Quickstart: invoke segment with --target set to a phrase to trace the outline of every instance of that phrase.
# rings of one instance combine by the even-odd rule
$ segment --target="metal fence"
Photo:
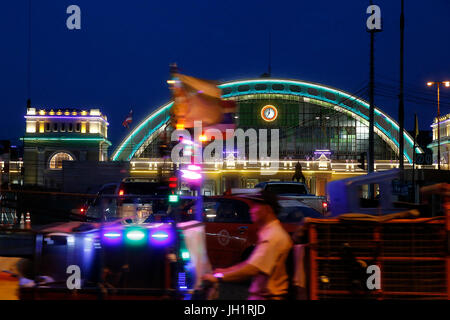
[[[347,221],[336,219],[324,221],[313,221],[308,225],[310,254],[309,258],[310,270],[309,278],[311,299],[365,298],[370,299],[450,299],[450,284],[449,280],[450,262],[447,222],[450,218],[450,214],[442,217],[414,219],[398,219],[387,221],[363,221],[359,220]],[[366,285],[369,275],[366,268],[371,265],[378,266],[380,271],[380,288],[372,290]]]

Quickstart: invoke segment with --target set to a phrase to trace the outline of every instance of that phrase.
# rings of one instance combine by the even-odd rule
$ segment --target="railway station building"
[[[204,179],[202,194],[207,195],[221,194],[230,187],[243,188],[251,188],[262,181],[291,181],[295,171],[295,166],[299,162],[311,193],[318,195],[325,195],[326,190],[325,186],[328,181],[366,174],[366,170],[360,168],[361,154],[368,150],[369,123],[369,103],[361,98],[336,88],[321,84],[298,80],[284,79],[258,78],[226,82],[220,85],[223,99],[236,101],[237,109],[234,116],[236,128],[246,129],[279,129],[279,151],[278,170],[272,170],[268,160],[259,158],[257,163],[249,163],[248,159],[238,159],[228,154],[223,160],[202,164]],[[173,101],[158,107],[134,127],[115,149],[111,156],[112,161],[130,161],[130,175],[137,178],[157,178],[159,166],[165,165],[158,151],[161,135],[165,130],[169,130],[170,109]],[[413,159],[413,139],[407,131],[400,133],[398,123],[382,109],[377,107],[375,111],[375,171],[394,169],[398,167],[398,160],[400,156],[404,157],[406,169],[411,168]],[[404,154],[399,156],[399,140],[401,136],[404,140]],[[424,153],[420,147],[416,147],[416,153]]]

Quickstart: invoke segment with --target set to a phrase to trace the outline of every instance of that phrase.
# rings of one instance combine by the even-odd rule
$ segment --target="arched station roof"
[[[224,99],[242,96],[260,94],[268,94],[291,95],[299,96],[310,99],[310,104],[316,101],[328,103],[337,111],[346,113],[359,121],[368,123],[369,119],[369,103],[363,99],[341,90],[320,84],[299,80],[275,79],[260,79],[262,78],[227,82],[218,86],[222,89]],[[112,161],[121,160],[128,161],[140,155],[149,144],[167,124],[169,117],[169,110],[174,102],[171,102],[159,107],[134,128],[131,132],[119,145],[114,152],[112,156]],[[398,154],[399,150],[399,126],[392,118],[377,108],[375,108],[375,133],[390,145],[394,151]],[[413,140],[406,130],[402,133],[405,140],[404,155],[408,162],[412,163],[413,151]],[[416,152],[423,153],[421,149],[416,146]]]

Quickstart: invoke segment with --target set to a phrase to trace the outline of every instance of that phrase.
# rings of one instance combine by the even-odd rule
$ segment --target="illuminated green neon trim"
[[[369,109],[370,105],[365,101],[346,92],[330,87],[313,83],[297,80],[267,79],[250,80],[236,81],[219,85],[220,88],[224,88],[231,87],[236,89],[230,93],[222,96],[225,98],[253,94],[272,94],[295,95],[328,102],[337,105],[358,115],[364,119],[368,120],[368,116],[362,114],[357,110],[342,103],[339,100],[343,98],[359,104]],[[312,88],[327,91],[336,95],[337,100],[331,100],[321,95],[315,96],[305,92],[296,92],[284,89],[282,90],[274,90],[269,86],[263,90],[256,90],[250,85],[259,84],[269,84],[267,83],[274,84],[289,85],[289,84]],[[396,131],[399,131],[399,126],[395,121],[380,110],[375,107],[375,114],[380,115],[395,128]],[[380,126],[378,122],[375,122],[375,126],[389,138],[393,141],[397,148],[399,147],[398,141],[391,136],[384,128]],[[413,139],[405,130],[403,134],[405,139],[410,145],[412,150],[413,144]],[[240,92],[236,88],[241,85],[246,85],[250,86],[249,90]],[[406,150],[405,149],[404,155],[410,163],[413,163]],[[416,148],[420,153],[424,153],[420,148]]]
[[[443,148],[441,147],[447,144],[450,144],[450,139],[446,139],[448,140],[441,140],[439,145],[440,145],[441,150]],[[427,145],[428,148],[436,147],[438,146],[438,142],[436,141],[433,142]]]
[[[114,153],[113,152],[112,160],[115,161],[117,160],[124,150],[126,150],[126,147],[131,144],[132,140],[142,129],[146,125],[155,118],[162,113],[169,110],[173,104],[173,102],[169,102],[161,107],[151,114],[138,125],[121,143]],[[126,158],[131,160],[131,158],[138,149],[138,148],[134,147],[132,153]],[[145,142],[144,138],[136,145],[141,146]],[[157,125],[157,126],[161,125],[167,121],[166,120]]]
[[[287,84],[300,85],[328,91],[335,94],[344,96],[345,99],[349,99],[365,106],[368,110],[371,105],[359,98],[351,95],[343,91],[322,85],[302,81],[286,80],[276,80],[268,79],[266,80],[256,80],[240,81],[218,85],[221,88],[240,85],[259,84],[265,84],[268,82],[275,84],[280,84],[284,85]],[[274,89],[257,90],[250,88],[250,90],[242,92],[228,94],[223,96],[225,98],[248,94],[249,91],[253,94],[259,94],[278,93],[302,96],[306,96],[313,99],[318,99],[318,96],[311,95],[303,92],[297,92],[286,90],[272,90]],[[375,108],[375,113],[384,117],[398,130],[399,128],[398,124],[388,116],[386,115],[377,108]],[[331,100],[325,97],[320,96],[320,100],[325,100],[335,104],[339,104],[339,101],[335,100]],[[413,141],[411,137],[407,136],[406,137],[412,145]],[[347,109],[349,108],[356,113],[359,112],[343,104]],[[364,114],[363,118],[367,118]]]
[[[133,150],[131,154],[127,157],[128,161],[130,161],[132,157],[152,134],[167,122],[170,118],[169,116],[168,116],[156,126],[141,140]]]
[[[367,121],[369,120],[367,116],[363,114],[358,110],[342,103],[341,100],[346,99],[361,105],[369,110],[369,104],[365,101],[346,92],[330,87],[313,83],[297,80],[267,79],[256,79],[254,80],[233,81],[217,86],[221,88],[233,87],[233,92],[223,95],[223,98],[229,98],[238,96],[258,94],[270,94],[293,95],[310,98],[319,101],[330,103],[348,111]],[[168,110],[174,102],[170,102],[161,107],[151,114],[134,129],[131,134],[126,137],[115,151],[112,158],[113,161],[117,160],[126,148],[131,144],[132,140],[145,126],[162,112]],[[329,92],[336,96],[336,100],[330,100],[320,93],[316,96],[309,94],[303,90],[300,92],[296,92],[285,89],[281,90],[273,90],[269,84],[296,85],[303,87],[317,89]],[[130,161],[134,155],[153,132],[162,126],[167,120],[165,119],[159,123],[142,139],[137,144],[126,158]],[[375,114],[380,116],[393,127],[394,130],[399,131],[399,126],[394,120],[379,109],[375,108]],[[399,145],[397,140],[376,121],[375,125],[378,130],[394,143],[398,149]],[[405,130],[403,134],[405,140],[409,143],[411,150],[413,147],[413,139]],[[241,85],[250,85],[249,91],[237,92],[237,87]],[[268,85],[266,89],[262,90],[255,90],[253,84],[264,84]],[[413,163],[405,148],[404,155],[410,163]],[[423,153],[420,147],[416,147],[417,153]]]
[[[20,140],[27,141],[73,141],[80,141],[84,142],[86,141],[105,142],[110,145],[112,144],[106,139],[104,138],[92,138],[88,137],[84,138],[78,138],[58,137],[25,137],[20,139]]]

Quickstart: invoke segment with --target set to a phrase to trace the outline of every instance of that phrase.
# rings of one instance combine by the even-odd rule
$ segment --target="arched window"
[[[74,160],[72,156],[69,154],[64,152],[60,152],[55,154],[51,157],[49,164],[49,168],[53,170],[61,170],[62,168],[62,162],[66,160],[68,161],[72,161]]]

